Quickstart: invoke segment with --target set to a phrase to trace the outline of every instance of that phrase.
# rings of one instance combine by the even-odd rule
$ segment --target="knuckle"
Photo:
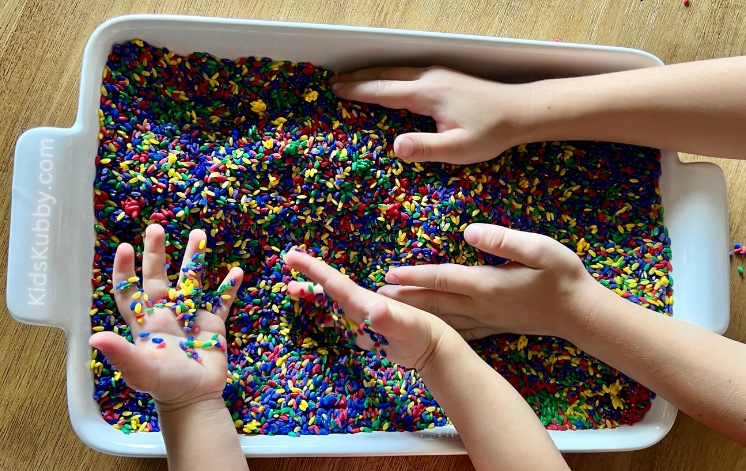
[[[528,255],[530,260],[542,261],[547,260],[547,248],[545,244],[536,244],[531,247]]]
[[[390,87],[390,82],[383,80],[379,79],[374,82],[374,89],[376,94],[384,95],[385,94],[389,91]]]
[[[446,275],[443,269],[439,267],[435,272],[434,281],[434,288],[439,291],[444,291],[444,292],[448,291],[449,283]]]
[[[432,157],[433,151],[431,142],[427,139],[420,139],[418,143],[419,145],[419,149],[420,153],[424,158],[429,160]]]
[[[430,296],[425,299],[425,311],[440,316],[442,313],[439,305],[433,297]]]
[[[421,77],[423,84],[423,92],[430,94],[437,94],[446,91],[448,88],[448,75],[451,69],[441,66],[432,66],[427,68]]]
[[[441,90],[442,86],[440,84],[435,78],[429,77],[424,77],[417,91],[418,96],[422,98],[435,99]]]
[[[496,251],[500,251],[505,244],[508,236],[508,231],[491,230],[488,228],[486,240],[482,241],[486,244],[486,246]]]
[[[453,140],[450,144],[453,152],[459,155],[467,154],[474,151],[472,148],[472,143],[478,140],[473,136],[471,131],[467,132],[463,133],[463,137]]]

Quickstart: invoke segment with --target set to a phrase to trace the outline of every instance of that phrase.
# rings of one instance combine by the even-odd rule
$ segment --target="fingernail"
[[[483,229],[480,224],[471,224],[465,229],[464,234],[464,239],[468,244],[474,245],[478,243],[480,239]]]
[[[400,282],[399,276],[390,271],[386,273],[385,280],[388,283],[395,284],[399,284]]]
[[[395,140],[395,153],[397,157],[406,158],[412,156],[414,149],[414,145],[411,139],[405,137],[401,137]]]
[[[286,253],[281,254],[281,258],[283,262],[286,262],[286,258],[290,252],[297,251],[298,249],[298,247],[294,245],[285,252]]]

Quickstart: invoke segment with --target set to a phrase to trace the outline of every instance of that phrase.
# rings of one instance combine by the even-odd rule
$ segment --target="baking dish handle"
[[[64,292],[59,280],[64,279],[60,250],[64,217],[64,208],[60,192],[63,185],[65,167],[70,165],[74,141],[74,129],[52,128],[34,128],[22,134],[17,143],[15,153],[12,192],[10,241],[9,245],[6,301],[10,314],[18,321],[30,324],[65,328],[65,319],[58,313],[65,301],[60,299]]]

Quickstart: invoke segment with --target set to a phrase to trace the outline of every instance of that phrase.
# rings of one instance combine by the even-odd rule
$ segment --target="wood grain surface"
[[[746,3],[739,0],[692,0],[687,8],[678,0],[351,0],[251,0],[218,1],[198,0],[118,0],[114,1],[72,0],[2,0],[0,7],[0,237],[0,252],[7,253],[8,245],[13,148],[22,130],[38,126],[69,127],[75,119],[81,61],[85,42],[95,27],[108,18],[129,13],[167,13],[372,26],[537,39],[559,38],[572,42],[625,46],[647,50],[668,63],[746,54]],[[68,421],[65,392],[65,337],[60,330],[23,325],[11,320],[3,301],[0,316],[0,470],[166,470],[166,460],[129,459],[104,455],[88,449],[75,435]],[[680,414],[672,431],[662,442],[646,450],[623,453],[566,455],[574,470],[725,470],[746,469],[746,450]],[[467,457],[384,457],[380,458],[249,460],[252,470],[304,470],[345,471],[369,469],[384,470],[473,470]],[[746,163],[713,159],[726,172],[730,204],[730,231],[732,240],[746,239],[746,185]],[[744,320],[746,282],[736,274],[735,263],[732,267],[731,325],[727,337],[746,342],[746,324]],[[0,290],[4,302],[7,258],[4,254],[0,263]]]

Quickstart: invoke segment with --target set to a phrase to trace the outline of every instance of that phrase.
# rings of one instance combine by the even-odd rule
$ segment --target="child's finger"
[[[431,290],[423,288],[387,285],[379,288],[378,293],[394,300],[435,315],[457,330],[470,329],[483,325],[468,315],[476,309],[472,299],[468,296]]]
[[[324,287],[325,293],[337,302],[343,310],[357,322],[364,317],[364,308],[368,301],[376,295],[359,286],[348,277],[325,263],[307,254],[296,251],[290,251],[285,256],[285,264],[314,280]]]
[[[500,333],[493,328],[485,327],[475,327],[477,328],[466,329],[460,330],[456,329],[459,334],[467,341],[476,340]]]
[[[221,284],[222,287],[226,285],[230,286],[221,294],[221,304],[214,313],[225,323],[243,279],[244,274],[242,269],[234,266],[230,271]]]
[[[331,79],[330,82],[334,83],[355,82],[375,80],[396,80],[405,81],[416,80],[421,77],[426,68],[402,67],[380,67],[376,68],[370,68],[339,75]]]
[[[390,341],[407,342],[420,337],[424,334],[422,322],[414,312],[394,306],[393,307],[384,301],[375,304],[371,309],[368,317],[372,328],[377,332],[385,337]]]
[[[179,277],[179,286],[183,284],[187,279],[196,281],[195,288],[201,288],[202,280],[202,275],[204,260],[204,255],[206,244],[206,235],[203,230],[197,229],[191,231],[189,237],[181,267]]]
[[[467,295],[474,292],[482,280],[475,279],[475,273],[479,272],[481,267],[469,267],[457,264],[445,263],[447,264],[434,264],[411,266],[403,266],[391,268],[386,275],[386,282],[406,286],[414,286],[437,291]]]
[[[165,248],[165,232],[162,226],[155,224],[151,224],[146,229],[142,264],[143,282],[143,288],[150,298],[155,299],[162,297],[169,283],[166,267],[165,266],[167,262]]]
[[[312,299],[319,295],[324,295],[324,289],[322,285],[311,282],[305,282],[292,280],[287,284],[287,292],[290,296],[307,299]]]
[[[468,330],[483,327],[483,325],[477,321],[472,317],[462,315],[454,314],[436,314],[436,316],[452,327],[458,331]]]
[[[158,367],[152,356],[153,352],[137,347],[122,337],[112,332],[101,332],[93,335],[89,340],[89,344],[103,353],[112,365],[121,372],[124,379],[130,387],[143,392],[149,392],[157,389]]]
[[[120,312],[130,328],[134,328],[137,323],[142,323],[145,313],[144,301],[142,298],[142,292],[139,285],[139,279],[136,274],[134,264],[134,250],[130,244],[124,243],[117,248],[114,261],[112,277],[114,296],[115,301]]]
[[[460,128],[437,133],[429,133],[419,132],[403,134],[396,138],[394,144],[394,152],[397,157],[412,162],[439,162],[454,163],[464,156],[465,146],[469,139],[469,132]]]
[[[543,235],[510,229],[502,226],[478,223],[468,225],[464,233],[464,240],[471,245],[485,252],[511,260],[531,268],[541,268],[546,266],[547,260],[565,255],[563,251],[569,250],[555,240]]]
[[[471,312],[475,309],[474,303],[471,297],[460,294],[438,291],[430,289],[411,286],[386,285],[379,288],[376,293],[442,317],[442,315],[462,315]]]
[[[407,109],[413,112],[429,116],[433,114],[433,102],[427,95],[422,93],[422,87],[415,81],[382,80],[334,83],[332,89],[336,95],[344,99],[376,104],[395,109]]]

